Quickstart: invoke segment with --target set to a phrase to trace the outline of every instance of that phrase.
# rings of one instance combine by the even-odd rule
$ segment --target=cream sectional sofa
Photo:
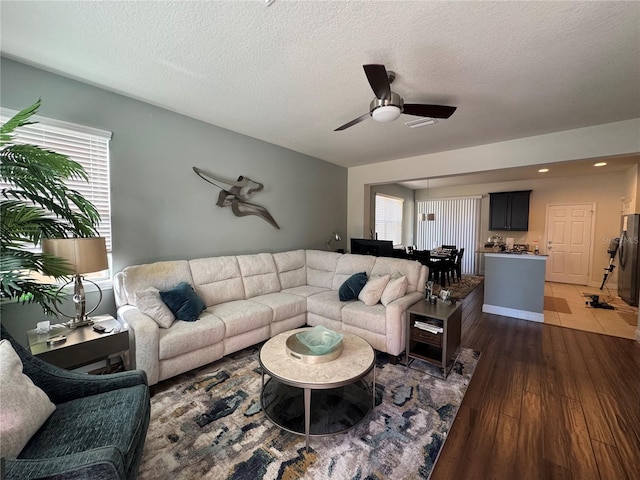
[[[273,254],[267,253],[160,262],[126,267],[113,278],[118,317],[129,325],[132,368],[145,370],[150,385],[211,362],[244,348],[261,342],[284,331],[307,325],[319,325],[354,333],[366,339],[376,349],[397,357],[405,348],[404,313],[409,306],[424,297],[428,268],[417,262],[400,259],[347,254],[314,250],[297,250]],[[191,285],[206,307],[195,322],[175,321],[166,329],[136,306],[137,292],[153,288],[162,291],[172,288],[183,281]],[[338,291],[343,282],[357,272],[366,272],[368,277],[400,274],[407,277],[407,293],[385,306],[379,303],[367,307],[361,300],[339,301]]]

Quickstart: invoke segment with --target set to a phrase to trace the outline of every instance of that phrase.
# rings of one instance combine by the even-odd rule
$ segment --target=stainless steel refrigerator
[[[639,236],[640,214],[636,214],[622,215],[622,226],[618,252],[619,258],[618,281],[618,295],[628,304],[634,306],[638,305],[640,258],[640,245]]]

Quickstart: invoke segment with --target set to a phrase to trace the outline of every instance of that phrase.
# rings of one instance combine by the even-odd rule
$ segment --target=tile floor
[[[631,339],[635,338],[636,325],[629,325],[617,312],[633,313],[637,319],[638,313],[638,308],[629,306],[617,296],[615,290],[609,290],[605,287],[602,291],[595,287],[559,283],[545,282],[545,296],[560,297],[566,300],[572,313],[568,314],[544,310],[544,322],[559,326]],[[594,294],[600,296],[600,301],[604,301],[614,306],[616,310],[609,310],[590,307],[585,303],[592,300],[584,294]]]

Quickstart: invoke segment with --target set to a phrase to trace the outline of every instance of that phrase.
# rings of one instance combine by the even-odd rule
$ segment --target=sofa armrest
[[[424,292],[412,292],[390,303],[386,307],[386,331],[387,353],[394,355],[398,355],[405,349],[406,343],[405,320],[405,312],[410,306],[421,300],[424,300]]]
[[[8,480],[50,479],[81,480],[91,479],[112,480],[126,479],[124,459],[116,447],[104,447],[54,458],[30,459],[2,459],[4,476]]]
[[[136,307],[129,305],[118,308],[118,317],[129,325],[130,351],[130,356],[133,368],[139,369],[145,371],[149,385],[155,385],[159,380],[159,340],[160,334],[158,324],[150,317],[142,312]]]

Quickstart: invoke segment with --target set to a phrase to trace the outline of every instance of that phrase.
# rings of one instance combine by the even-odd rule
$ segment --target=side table
[[[419,359],[437,366],[443,370],[443,376],[446,380],[449,365],[452,364],[461,341],[461,322],[462,302],[453,302],[449,305],[440,301],[435,304],[431,304],[425,300],[421,300],[408,308],[406,312],[406,338],[405,365],[409,366],[412,359]],[[416,327],[416,322],[422,322],[440,331],[437,333]]]
[[[128,326],[109,315],[91,317],[94,323],[104,326],[109,333],[99,333],[93,330],[91,326],[80,327],[76,329],[62,328],[52,328],[48,334],[40,334],[34,329],[27,332],[29,347],[32,354],[49,363],[65,369],[75,369],[105,359],[109,368],[109,356],[129,350],[129,339]],[[48,339],[62,334],[66,337],[66,341],[51,345],[47,344]],[[125,369],[129,367],[124,355],[123,362]]]

